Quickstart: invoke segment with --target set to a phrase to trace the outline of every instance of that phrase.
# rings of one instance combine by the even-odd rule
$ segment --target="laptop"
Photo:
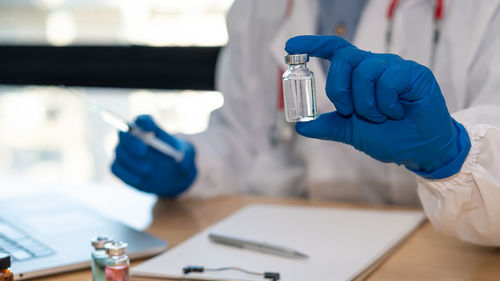
[[[12,263],[11,269],[15,275],[15,280],[22,280],[90,267],[91,239],[99,235],[109,235],[116,239],[127,242],[129,246],[128,255],[132,259],[149,257],[165,251],[167,247],[167,243],[146,233],[138,231],[118,222],[105,218],[92,210],[59,194],[52,193],[1,201],[0,202],[0,252],[6,252],[11,255]]]

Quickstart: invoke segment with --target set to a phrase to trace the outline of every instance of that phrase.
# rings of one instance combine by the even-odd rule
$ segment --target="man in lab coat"
[[[212,114],[208,131],[198,135],[172,137],[158,128],[148,115],[139,117],[136,123],[185,153],[184,159],[179,163],[147,147],[137,138],[121,133],[112,170],[117,176],[136,188],[164,196],[176,196],[184,192],[188,196],[213,196],[228,193],[246,193],[288,196],[305,196],[316,199],[411,205],[421,202],[427,215],[437,230],[470,242],[487,245],[500,245],[500,224],[494,219],[500,216],[500,146],[500,96],[500,7],[500,1],[445,0],[442,18],[437,18],[436,2],[424,0],[406,1],[377,0],[363,1],[332,1],[346,5],[364,6],[351,16],[356,24],[347,20],[331,28],[339,35],[352,36],[353,48],[333,37],[297,37],[287,43],[287,52],[305,52],[331,60],[330,71],[327,60],[311,59],[308,67],[315,73],[319,111],[323,113],[318,120],[297,126],[298,131],[307,136],[331,140],[335,142],[310,139],[296,135],[282,122],[279,101],[285,41],[297,35],[323,33],[329,1],[285,0],[276,1],[256,0],[236,0],[227,17],[229,42],[220,55],[217,72],[217,87],[225,96],[225,105]],[[399,100],[404,112],[381,120],[357,109],[355,104],[345,109],[333,93],[339,93],[338,81],[355,81],[355,73],[363,73],[377,81],[384,71],[379,65],[398,67],[404,69],[387,79],[387,91],[401,88]],[[433,97],[426,114],[415,115],[401,94],[410,89],[401,85],[403,80],[414,81],[421,76],[426,78],[421,84],[405,84],[424,88],[418,101],[428,96]],[[371,129],[356,125],[351,139],[341,138],[327,128],[339,128],[338,119],[324,117],[337,108],[341,117],[359,119],[369,124]],[[426,123],[412,123],[377,134],[386,124],[403,124],[406,116],[426,117]],[[433,127],[435,133],[417,143],[398,136],[415,133]],[[383,93],[377,89],[370,91],[353,84],[349,97],[360,100],[358,93]],[[421,149],[423,142],[437,140],[438,145]],[[355,72],[356,66],[365,65],[365,56],[370,64]],[[352,68],[339,66],[345,60],[352,64]],[[439,41],[434,40],[435,29],[440,31]],[[432,176],[444,167],[450,168],[444,173]],[[401,56],[379,55],[372,53],[392,53]],[[395,2],[391,18],[386,16]],[[420,159],[421,154],[435,156]],[[350,51],[335,52],[336,48]],[[421,65],[433,68],[431,72]],[[454,120],[446,114],[452,112]]]

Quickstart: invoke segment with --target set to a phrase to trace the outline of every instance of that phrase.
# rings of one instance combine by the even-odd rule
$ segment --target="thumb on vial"
[[[331,112],[329,113],[320,114],[317,119],[311,121],[305,122],[300,122],[296,123],[296,131],[301,135],[306,137],[319,139],[324,140],[328,140],[346,143],[351,145],[352,135],[352,127],[351,122],[349,118],[343,117],[336,112]]]

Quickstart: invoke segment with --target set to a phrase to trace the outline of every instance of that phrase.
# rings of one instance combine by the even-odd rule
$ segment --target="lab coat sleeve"
[[[464,241],[482,245],[495,246],[500,246],[500,106],[479,106],[459,112],[453,116],[466,127],[471,141],[471,148],[460,172],[453,176],[442,180],[430,180],[418,178],[419,187],[418,191],[425,213],[436,230],[446,235],[452,236]]]
[[[240,186],[244,180],[244,171],[251,158],[251,133],[247,124],[248,118],[244,118],[246,109],[245,104],[238,97],[239,92],[233,87],[237,87],[236,83],[227,83],[219,81],[234,69],[231,56],[231,50],[226,47],[221,52],[217,66],[217,81],[218,87],[224,94],[224,106],[212,112],[207,130],[199,134],[187,136],[182,136],[194,144],[196,151],[196,162],[198,173],[196,180],[183,196],[202,198],[212,197],[227,194],[237,193]]]
[[[271,98],[273,102],[278,84],[278,65],[269,60],[269,40],[277,31],[287,4],[286,0],[276,1],[258,0],[235,0],[227,15],[227,29],[229,37],[228,43],[220,52],[216,66],[216,89],[224,95],[224,106],[212,113],[207,130],[200,134],[185,137],[194,144],[196,151],[196,164],[198,168],[198,176],[194,183],[184,195],[192,197],[210,197],[225,194],[248,192],[247,186],[257,159],[268,143],[267,129],[269,124],[261,121],[270,121],[269,117],[275,115],[275,106],[269,102],[268,92],[272,94]]]

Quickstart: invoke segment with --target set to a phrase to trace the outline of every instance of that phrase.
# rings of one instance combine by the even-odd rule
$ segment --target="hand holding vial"
[[[315,121],[296,123],[296,131],[303,136],[346,143],[382,162],[402,165],[422,177],[430,179],[441,179],[449,177],[459,172],[468,154],[471,145],[467,130],[449,114],[443,94],[431,70],[417,63],[392,54],[377,54],[359,49],[342,38],[335,36],[297,36],[288,40],[285,49],[288,53],[304,54],[329,60],[331,62],[325,87],[327,96],[335,106],[336,111],[320,114]]]

